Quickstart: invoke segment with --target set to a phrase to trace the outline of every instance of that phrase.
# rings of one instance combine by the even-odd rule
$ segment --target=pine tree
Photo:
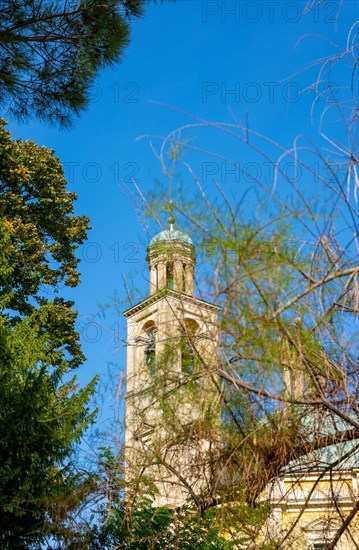
[[[20,119],[26,119],[31,115],[35,115],[42,120],[49,120],[66,126],[70,124],[73,115],[78,115],[88,102],[90,87],[100,70],[119,60],[129,42],[131,18],[141,16],[144,0],[57,0],[53,1],[31,0],[16,3],[12,0],[2,0],[0,6],[2,25],[0,36],[0,104],[8,109],[11,114]]]

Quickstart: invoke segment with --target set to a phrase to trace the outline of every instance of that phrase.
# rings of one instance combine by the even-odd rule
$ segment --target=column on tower
[[[184,273],[183,265],[183,261],[179,258],[178,258],[174,260],[173,265],[174,265],[173,269],[174,275],[173,274],[174,280],[174,290],[181,292],[184,290],[183,286],[183,271]]]
[[[158,262],[157,267],[158,278],[157,283],[157,290],[164,288],[166,286],[167,274],[167,266],[165,260],[162,260]]]
[[[184,266],[185,291],[187,295],[193,296],[194,292],[194,273],[193,266],[188,264]]]
[[[158,270],[156,265],[152,265],[150,268],[150,295],[154,294],[158,289]]]

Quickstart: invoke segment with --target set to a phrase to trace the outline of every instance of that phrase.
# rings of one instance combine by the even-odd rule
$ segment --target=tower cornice
[[[222,308],[221,307],[211,303],[183,293],[176,291],[172,289],[163,289],[143,300],[137,304],[128,309],[123,312],[123,315],[127,318],[138,313],[142,310],[166,297],[170,297],[180,302],[185,302],[189,304],[197,304],[204,308],[215,312],[219,312]]]

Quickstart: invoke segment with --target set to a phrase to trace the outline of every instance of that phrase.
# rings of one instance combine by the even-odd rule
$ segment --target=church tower
[[[150,287],[149,296],[143,301],[124,312],[127,322],[127,345],[125,455],[126,479],[128,483],[141,481],[156,493],[154,506],[179,507],[187,501],[203,498],[210,492],[214,453],[217,448],[216,437],[220,421],[219,382],[217,375],[218,321],[219,307],[194,297],[194,272],[196,260],[195,248],[190,237],[173,226],[175,221],[171,215],[169,219],[169,228],[156,235],[151,241],[147,251]]]

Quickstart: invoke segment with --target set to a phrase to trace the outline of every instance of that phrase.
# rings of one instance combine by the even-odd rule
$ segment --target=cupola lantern
[[[194,269],[196,261],[195,250],[191,238],[185,233],[174,228],[175,220],[172,215],[168,219],[169,228],[162,231],[153,237],[147,251],[147,260],[149,264],[150,276],[150,295],[166,288],[169,288],[192,297],[194,293]]]

